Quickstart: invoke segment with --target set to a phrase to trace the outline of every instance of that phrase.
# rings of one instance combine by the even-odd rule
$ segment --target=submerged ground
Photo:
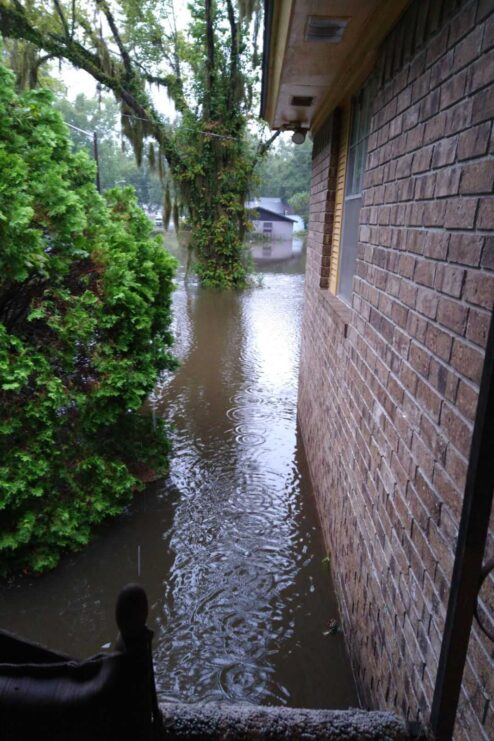
[[[149,487],[123,516],[99,529],[96,539],[81,553],[66,557],[55,571],[40,578],[20,580],[0,589],[0,626],[81,658],[111,647],[115,636],[114,599],[121,585],[133,580],[144,584],[151,604],[150,627],[155,631],[154,650],[159,698],[189,701],[224,700],[305,707],[344,708],[357,703],[342,634],[333,631],[338,615],[311,491],[303,448],[296,424],[298,356],[303,294],[303,252],[301,242],[256,246],[261,287],[241,292],[219,293],[180,283],[175,296],[176,351],[183,363],[174,376],[160,383],[150,402],[156,415],[167,414],[175,426],[170,478]]]

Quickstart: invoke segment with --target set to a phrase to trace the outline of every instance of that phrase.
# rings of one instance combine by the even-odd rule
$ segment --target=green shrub
[[[132,189],[115,189],[100,197],[94,186],[94,166],[85,153],[72,153],[63,118],[53,109],[51,94],[45,90],[16,94],[12,74],[0,65],[0,572],[5,575],[15,570],[42,570],[54,566],[63,550],[79,548],[88,541],[92,527],[106,517],[120,512],[140,483],[132,471],[143,465],[158,471],[165,469],[168,446],[164,425],[153,426],[140,410],[160,372],[174,367],[169,326],[175,262],[152,233],[152,224],[138,207]]]

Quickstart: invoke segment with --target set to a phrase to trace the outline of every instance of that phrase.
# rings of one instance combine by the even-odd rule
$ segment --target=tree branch
[[[70,38],[72,39],[74,35],[75,31],[76,8],[76,0],[72,0],[71,15],[71,27]]]
[[[62,8],[60,5],[59,0],[52,0],[57,14],[58,15],[63,27],[64,33],[67,38],[69,37],[69,27]]]
[[[120,53],[127,76],[129,80],[133,77],[133,72],[131,60],[128,52],[123,42],[117,27],[114,17],[105,0],[96,0],[97,6],[102,9]]]
[[[143,81],[133,74],[132,92],[126,84],[128,80],[125,69],[116,61],[112,66],[111,73],[103,68],[101,60],[97,53],[90,51],[69,36],[65,37],[53,32],[42,33],[30,23],[22,6],[17,0],[13,0],[16,9],[7,6],[6,0],[0,0],[0,29],[5,36],[29,41],[35,46],[44,50],[52,56],[67,60],[77,67],[83,69],[103,85],[113,91],[115,95],[125,103],[135,116],[147,122],[151,134],[155,138],[172,168],[180,166],[180,157],[167,132],[165,124],[155,110],[144,89]]]
[[[280,128],[279,130],[275,131],[271,137],[266,141],[259,144],[257,152],[256,161],[264,155],[268,150],[272,144],[278,137],[282,132]]]
[[[235,14],[231,0],[227,0],[227,9],[231,33],[230,48],[230,82],[228,94],[229,99],[228,103],[230,108],[235,102],[235,94],[237,78],[238,64],[238,30],[235,18]]]
[[[204,98],[204,116],[206,120],[210,118],[212,110],[212,97],[214,81],[215,63],[215,54],[214,33],[212,7],[212,0],[205,0],[206,24],[206,50],[207,54],[206,71],[206,90]]]
[[[159,75],[155,75],[147,71],[143,65],[138,62],[133,62],[140,70],[142,77],[149,83],[158,85],[166,88],[170,97],[173,101],[178,111],[184,114],[190,112],[190,109],[185,98],[183,90],[182,80],[173,74],[163,76]]]
[[[254,68],[257,68],[259,66],[261,59],[261,55],[259,55],[259,50],[258,46],[259,42],[259,32],[261,20],[261,13],[258,7],[255,11],[253,31],[252,39],[253,41],[253,46],[252,63]]]
[[[175,8],[174,0],[172,0],[171,5],[171,10],[173,25],[173,39],[174,61],[174,65],[171,66],[174,68],[175,74],[181,85],[182,85],[182,74],[181,69],[180,58],[178,50],[178,37]]]

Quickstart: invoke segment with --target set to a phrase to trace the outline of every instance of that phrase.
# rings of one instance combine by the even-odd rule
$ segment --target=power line
[[[68,127],[72,129],[88,136],[92,138],[94,133],[95,132],[90,132],[73,125],[67,122],[65,122]]]
[[[207,136],[212,136],[218,138],[239,141],[241,141],[241,137],[236,137],[229,135],[225,135],[217,134],[207,130],[199,130],[197,133],[203,134]],[[132,114],[126,114],[124,113],[120,115],[128,118],[137,120],[149,123],[149,120]],[[194,128],[188,127],[182,125],[180,128],[190,131],[196,131]]]
[[[70,128],[91,138],[93,142],[93,153],[96,164],[96,185],[98,192],[101,192],[100,171],[100,167],[98,149],[98,140],[96,131],[89,132],[81,128],[66,122],[66,125]]]
[[[242,141],[241,137],[237,137],[230,135],[224,135],[215,133],[208,130],[200,130],[196,133],[200,133],[206,136],[211,136],[217,138],[236,141]],[[127,118],[141,121],[149,124],[149,119],[147,119],[131,114],[121,113],[121,116]],[[74,130],[91,137],[93,136],[93,132],[90,132],[85,130],[66,122],[67,126]],[[194,128],[183,126],[179,127],[188,131],[196,131]]]

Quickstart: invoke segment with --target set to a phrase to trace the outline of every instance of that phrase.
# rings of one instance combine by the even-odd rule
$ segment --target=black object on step
[[[55,741],[108,741],[124,739],[148,741],[162,725],[155,690],[151,647],[152,633],[146,626],[148,607],[145,591],[140,586],[130,584],[119,593],[116,609],[116,618],[120,633],[115,653],[99,654],[84,661],[78,661],[19,638],[5,631],[0,631],[0,740],[5,741],[29,741],[36,739]]]

